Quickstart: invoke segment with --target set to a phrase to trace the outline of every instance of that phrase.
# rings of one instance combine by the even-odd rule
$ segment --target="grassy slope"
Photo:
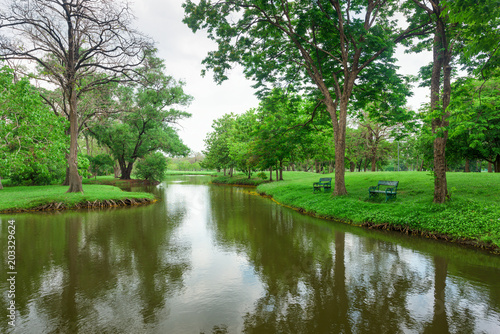
[[[0,211],[12,209],[28,209],[33,208],[50,203],[64,203],[67,207],[71,207],[78,203],[90,201],[91,202],[98,200],[117,200],[129,198],[143,198],[154,199],[153,195],[149,193],[136,193],[126,192],[116,187],[105,185],[83,185],[84,193],[76,193],[66,194],[68,186],[49,185],[51,186],[28,186],[6,187],[0,191]]]
[[[309,213],[319,216],[338,219],[356,224],[368,223],[379,224],[389,224],[407,227],[414,231],[423,231],[446,235],[459,239],[470,239],[492,244],[500,247],[500,197],[498,191],[500,187],[500,174],[482,173],[448,173],[448,188],[452,195],[452,200],[443,205],[432,204],[433,192],[433,179],[429,172],[386,172],[346,173],[346,184],[349,195],[335,198],[328,193],[312,193],[312,183],[318,180],[320,175],[300,172],[288,172],[284,174],[285,181],[260,185],[257,190],[272,196],[277,202],[297,208],[302,208]],[[397,200],[385,203],[383,195],[377,200],[368,200],[368,187],[377,184],[378,180],[399,180]],[[334,174],[321,176],[334,178]]]

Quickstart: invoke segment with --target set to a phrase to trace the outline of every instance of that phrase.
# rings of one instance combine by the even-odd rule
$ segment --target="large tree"
[[[229,154],[231,138],[231,130],[235,122],[235,116],[232,114],[226,114],[221,117],[213,121],[212,127],[213,131],[208,133],[204,141],[205,143],[205,150],[201,152],[206,156],[201,166],[207,168],[224,169],[224,176],[228,167],[231,171],[235,165]]]
[[[121,85],[115,90],[117,105],[123,111],[108,117],[104,117],[88,123],[88,131],[97,138],[99,143],[109,148],[112,155],[119,163],[122,179],[130,179],[133,166],[136,160],[144,157],[149,153],[159,150],[174,156],[181,155],[186,156],[190,149],[183,144],[173,126],[180,118],[191,117],[189,113],[180,110],[175,107],[187,106],[193,98],[183,92],[183,82],[178,82],[172,77],[165,74],[165,65],[163,60],[156,57],[152,50],[147,55],[144,65],[137,69],[142,79],[138,82]]]
[[[93,90],[106,83],[118,80],[143,61],[142,50],[150,44],[145,38],[131,27],[132,14],[127,2],[107,0],[100,1],[90,0],[39,0],[21,1],[11,0],[0,11],[0,30],[3,34],[0,40],[0,56],[9,59],[21,59],[33,61],[44,69],[45,77],[61,89],[65,105],[67,105],[70,124],[70,147],[68,160],[69,176],[69,192],[83,192],[81,177],[78,173],[77,157],[78,117],[79,112],[78,103],[79,98],[88,91]],[[97,71],[106,75],[96,75]]]
[[[399,1],[352,1],[330,0],[267,1],[255,0],[219,1],[201,0],[198,5],[188,0],[184,5],[186,15],[185,22],[195,31],[205,28],[210,38],[217,42],[219,50],[211,52],[204,61],[208,69],[213,70],[216,81],[224,81],[231,63],[239,63],[244,66],[247,75],[262,84],[283,84],[298,88],[313,88],[321,94],[321,99],[330,115],[334,131],[335,151],[335,182],[334,195],[347,194],[344,178],[345,168],[344,164],[347,114],[351,97],[356,94],[356,82],[362,72],[369,68],[383,76],[384,64],[391,64],[394,45],[412,35],[426,33],[427,22],[412,24],[400,30],[393,16]],[[422,11],[419,7],[413,11]]]

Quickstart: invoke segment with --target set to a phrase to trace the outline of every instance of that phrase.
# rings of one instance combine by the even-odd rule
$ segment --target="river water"
[[[0,333],[310,333],[500,333],[500,256],[437,241],[380,231],[373,231],[305,216],[252,193],[249,189],[208,185],[208,177],[185,176],[171,179],[152,189],[161,200],[150,206],[89,211],[0,215],[0,247],[2,254],[0,291],[2,314]],[[16,259],[15,298],[9,298],[7,247],[9,218],[15,220]],[[15,301],[15,328],[6,316],[11,299]]]

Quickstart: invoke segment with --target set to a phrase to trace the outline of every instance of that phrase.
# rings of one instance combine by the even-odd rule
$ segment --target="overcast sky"
[[[199,152],[204,149],[204,139],[211,128],[213,120],[231,112],[239,114],[258,106],[259,101],[254,95],[251,81],[245,79],[241,69],[235,68],[228,74],[229,79],[220,85],[214,83],[211,71],[204,78],[200,75],[202,68],[201,62],[205,57],[207,52],[215,49],[216,45],[208,39],[204,33],[200,31],[195,34],[182,22],[184,15],[181,5],[184,0],[136,0],[133,5],[137,28],[155,41],[161,58],[165,59],[167,73],[177,79],[181,79],[186,82],[185,91],[194,97],[193,102],[186,110],[192,114],[191,118],[180,122],[179,134],[185,144],[191,148],[193,152]],[[429,63],[431,59],[429,54],[410,55],[398,52],[402,74],[409,74],[416,75],[420,66]],[[415,95],[407,103],[416,111],[421,102],[427,102],[428,89],[415,89]]]

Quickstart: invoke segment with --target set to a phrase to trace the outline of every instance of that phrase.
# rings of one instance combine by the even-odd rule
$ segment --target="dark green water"
[[[371,231],[308,217],[237,188],[206,185],[207,177],[182,177],[169,181],[154,190],[162,199],[156,204],[144,207],[122,208],[112,210],[9,215],[0,215],[0,247],[3,256],[0,266],[0,305],[3,311],[0,326],[2,333],[272,333],[500,333],[500,257],[450,244],[378,231]],[[9,289],[7,260],[8,220],[13,218],[16,224],[15,328],[8,324]]]

